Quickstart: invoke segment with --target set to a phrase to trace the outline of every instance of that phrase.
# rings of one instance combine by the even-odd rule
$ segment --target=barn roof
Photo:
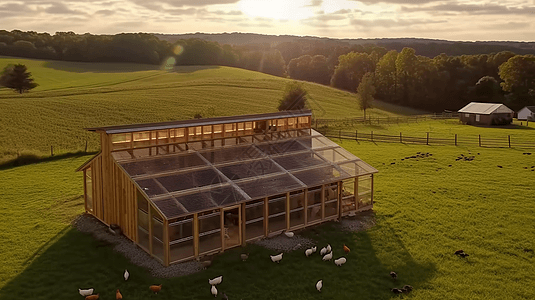
[[[535,112],[535,106],[526,106],[520,110],[527,109],[532,112]]]
[[[308,116],[312,115],[310,110],[294,110],[292,111],[283,111],[271,113],[231,116],[227,116],[211,118],[207,118],[188,120],[184,120],[164,122],[139,124],[123,125],[88,128],[84,128],[89,131],[103,131],[109,134],[124,133],[144,131],[160,130],[185,127],[224,124],[231,122],[246,122],[272,119],[277,118]]]
[[[266,141],[251,136],[251,140],[237,145],[205,149],[196,144],[181,144],[138,149],[132,149],[113,152],[112,155],[118,164],[131,178],[167,219],[171,219],[196,212],[276,195],[288,192],[330,183],[357,176],[376,173],[377,170],[316,131],[306,129],[299,136],[289,137]]]
[[[510,109],[506,106],[504,104],[498,103],[486,103],[472,102],[467,105],[458,111],[460,113],[468,113],[483,114],[506,113],[514,113],[514,111]]]

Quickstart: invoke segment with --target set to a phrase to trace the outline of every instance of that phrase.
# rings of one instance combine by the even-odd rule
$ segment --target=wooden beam
[[[268,235],[268,224],[269,226],[268,219],[269,214],[268,205],[268,199],[266,196],[264,199],[264,236],[267,237]]]
[[[371,175],[371,191],[370,189],[371,197],[371,204],[373,208],[374,194],[374,177],[372,173]]]
[[[241,240],[241,245],[244,246],[246,245],[246,203],[242,203],[241,206],[241,211],[240,226],[241,230],[240,234]]]
[[[325,184],[323,184],[321,190],[321,209],[322,213],[321,216],[321,220],[324,220],[325,218]]]
[[[286,230],[290,230],[290,194],[288,191],[286,194],[286,226]]]
[[[199,256],[199,226],[198,215],[196,212],[193,216],[193,226],[194,232],[193,236],[194,242],[194,254],[195,258],[198,258]]]
[[[225,239],[224,224],[224,209],[222,208],[220,208],[220,223],[221,243],[221,247],[222,251],[224,251],[226,247]]]
[[[305,188],[304,191],[304,213],[305,211],[304,220],[305,227],[308,223],[308,188]]]
[[[359,191],[359,187],[358,180],[359,182],[359,177],[355,177],[354,182],[354,187],[355,205],[357,211],[359,208],[359,194],[358,189]]]
[[[170,254],[169,235],[169,223],[167,219],[163,218],[163,238],[164,258],[164,264],[165,266],[169,266],[170,259],[169,254]]]

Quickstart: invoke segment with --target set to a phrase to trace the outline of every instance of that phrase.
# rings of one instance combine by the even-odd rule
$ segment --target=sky
[[[76,33],[111,34],[126,32],[140,32],[178,34],[199,32],[208,33],[236,32],[281,35],[314,36],[337,38],[426,38],[462,41],[535,41],[535,0],[470,1],[462,0],[270,0],[14,0],[0,0],[0,29],[45,32],[52,34],[59,31],[72,31]]]

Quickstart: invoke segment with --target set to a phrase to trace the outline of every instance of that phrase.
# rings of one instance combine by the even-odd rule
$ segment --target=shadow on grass
[[[134,63],[114,63],[92,62],[81,62],[59,61],[48,61],[44,63],[44,67],[62,71],[81,73],[91,72],[94,73],[116,73],[144,71],[157,70],[161,69],[159,65],[140,64]]]
[[[525,130],[535,130],[535,128],[514,124],[509,124],[507,125],[468,125],[471,126],[481,128],[504,129]]]
[[[72,152],[51,156],[42,156],[37,154],[31,153],[23,153],[18,156],[14,158],[5,160],[0,162],[0,170],[2,170],[20,166],[25,165],[43,162],[47,162],[65,159],[68,158],[73,158],[85,156],[90,155],[94,155],[99,152],[89,152],[79,151],[77,152]]]
[[[22,273],[9,281],[0,292],[0,299],[8,299],[15,294],[18,299],[79,299],[78,288],[93,288],[104,299],[113,299],[116,289],[120,289],[125,299],[213,299],[207,279],[223,275],[223,281],[217,288],[220,294],[224,292],[232,299],[289,299],[390,299],[396,296],[389,289],[409,284],[416,289],[426,284],[436,271],[434,265],[422,265],[414,260],[396,234],[388,228],[372,228],[390,236],[381,236],[379,242],[377,233],[371,234],[365,231],[357,233],[342,231],[337,223],[329,223],[304,230],[297,234],[317,241],[318,251],[309,257],[304,256],[304,249],[285,253],[280,264],[271,262],[269,255],[281,253],[250,243],[244,248],[235,248],[215,257],[211,267],[204,271],[183,277],[164,279],[152,278],[146,269],[132,265],[125,257],[114,251],[110,245],[104,245],[90,236],[70,228],[45,250],[35,257]],[[319,250],[328,243],[333,247],[334,259],[344,255],[348,262],[340,268],[332,262],[322,261]],[[393,255],[400,263],[390,267],[383,262],[385,255]],[[156,296],[148,290],[149,285],[162,283],[164,288]],[[319,279],[324,280],[322,293],[316,292],[315,285]],[[129,280],[125,282],[122,277],[124,269],[128,269],[131,275]],[[394,269],[398,274],[398,279],[395,283],[388,273]],[[244,263],[240,258],[240,253],[249,253],[249,258]],[[346,255],[342,249],[345,243],[352,251]],[[393,253],[388,253],[388,249],[395,249]],[[386,253],[380,247],[388,248]]]

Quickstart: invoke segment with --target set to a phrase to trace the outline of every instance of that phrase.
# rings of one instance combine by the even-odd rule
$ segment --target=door
[[[232,206],[234,207],[225,208],[223,209],[224,217],[223,215],[224,223],[224,248],[226,249],[241,245],[241,211],[240,206]]]

